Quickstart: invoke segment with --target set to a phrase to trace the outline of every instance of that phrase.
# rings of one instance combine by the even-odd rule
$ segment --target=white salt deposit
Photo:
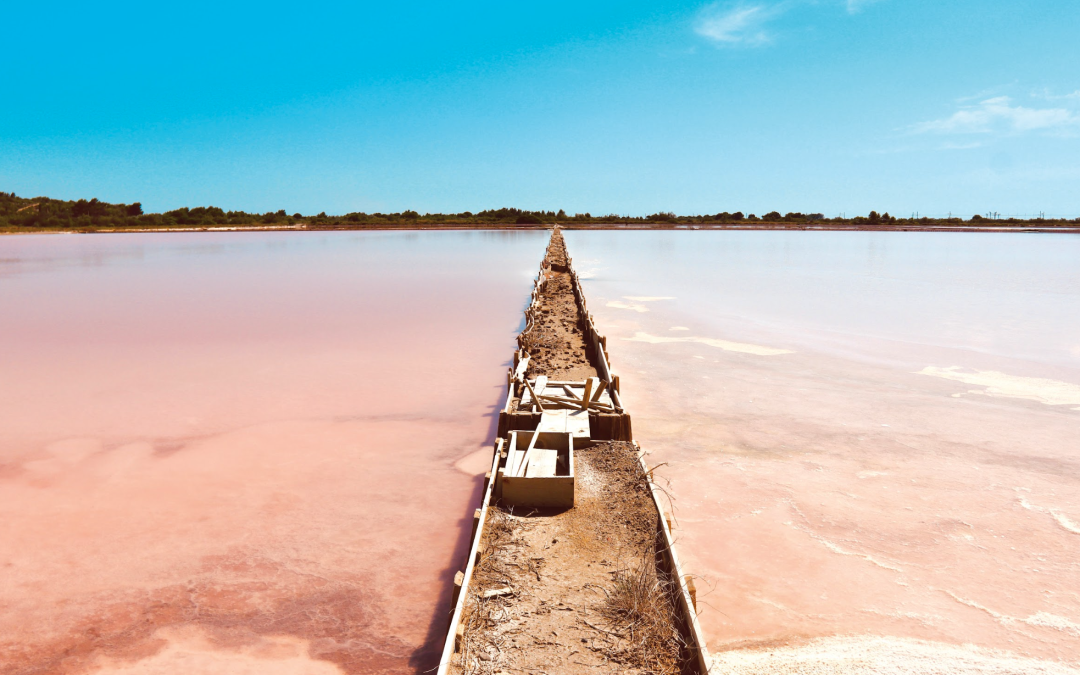
[[[1028,658],[1003,651],[980,648],[969,645],[958,646],[911,639],[876,637],[831,637],[813,640],[805,645],[714,653],[712,660],[712,670],[730,675],[897,675],[915,673],[922,675],[1079,675],[1078,664]]]
[[[999,397],[1017,398],[1036,401],[1049,405],[1080,405],[1080,385],[1051,379],[1015,376],[996,371],[976,371],[965,372],[961,366],[940,367],[928,366],[915,374],[927,375],[978,386],[987,387],[983,390],[972,390],[967,393]]]
[[[693,336],[689,337],[667,337],[655,336],[642,332],[637,332],[633,338],[623,338],[624,340],[634,342],[643,342],[653,344],[686,342],[691,343],[698,343],[728,351],[767,356],[795,353],[789,350],[744,343],[735,342],[711,338]]]
[[[647,312],[649,311],[647,307],[643,305],[634,303],[627,303],[617,300],[606,302],[606,306],[612,308],[629,310],[639,312]]]

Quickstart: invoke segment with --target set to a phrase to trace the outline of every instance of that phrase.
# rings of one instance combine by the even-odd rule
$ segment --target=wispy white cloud
[[[1037,131],[1068,134],[1080,130],[1080,115],[1066,107],[1038,108],[1015,105],[1009,96],[996,96],[972,105],[965,105],[948,117],[916,124],[911,130],[915,133],[957,134],[1014,134]]]
[[[1054,94],[1047,90],[1032,92],[1033,97],[1051,101],[1063,101],[1080,103],[1080,90],[1065,94]]]
[[[705,6],[698,14],[694,26],[695,32],[719,46],[758,46],[772,43],[775,39],[775,32],[769,28],[770,24],[794,9],[804,7],[819,7],[839,4],[846,7],[849,14],[856,14],[865,7],[883,0],[834,0],[823,4],[816,0],[721,0]]]
[[[772,37],[765,27],[768,22],[781,14],[783,10],[781,5],[750,4],[725,5],[721,3],[715,3],[702,10],[695,26],[696,33],[718,44],[729,45],[757,45],[766,44],[772,41]]]

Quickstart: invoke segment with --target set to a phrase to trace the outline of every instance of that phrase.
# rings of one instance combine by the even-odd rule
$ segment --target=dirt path
[[[680,653],[679,635],[661,613],[659,625],[630,627],[641,618],[632,617],[633,585],[643,574],[645,585],[656,582],[653,573],[658,515],[647,490],[635,446],[624,442],[609,442],[585,449],[576,455],[578,479],[577,505],[560,513],[523,512],[505,509],[495,509],[485,529],[481,563],[476,569],[470,593],[475,597],[467,619],[461,672],[608,673],[678,672]],[[665,598],[650,598],[651,602],[663,605]]]
[[[561,511],[514,508],[498,503],[489,509],[462,612],[460,646],[449,672],[465,674],[531,673],[566,674],[646,673],[667,674],[696,672],[676,612],[675,588],[658,563],[663,545],[656,508],[635,444],[623,441],[604,441],[575,451],[575,507]],[[548,280],[537,302],[539,313],[524,343],[530,358],[527,377],[546,376],[553,380],[581,380],[598,375],[585,349],[582,320],[576,307],[562,235],[555,231],[544,262]]]
[[[538,318],[532,330],[528,334],[526,349],[531,356],[527,374],[528,378],[533,379],[539,375],[545,375],[554,380],[569,380],[578,381],[597,376],[597,371],[588,360],[578,311],[573,298],[570,275],[565,272],[551,271],[545,292],[540,298]]]

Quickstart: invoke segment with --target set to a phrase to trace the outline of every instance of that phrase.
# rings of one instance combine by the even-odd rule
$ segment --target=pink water
[[[1080,264],[1080,238],[1070,235],[764,232],[570,232],[567,242],[608,346],[638,438],[671,485],[683,561],[697,580],[702,623],[720,673],[913,672],[1075,673],[1080,666]]]
[[[0,673],[357,673],[422,671],[434,666],[445,629],[451,579],[460,566],[505,380],[505,366],[546,238],[544,233],[237,233],[0,237]]]

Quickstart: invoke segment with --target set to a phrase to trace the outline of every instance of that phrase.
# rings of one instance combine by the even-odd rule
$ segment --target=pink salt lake
[[[696,575],[702,624],[719,673],[1080,673],[1080,238],[1073,235],[1007,234],[767,232],[568,232],[568,246],[622,382],[623,400],[633,415],[635,435],[669,481],[685,570]]]
[[[0,237],[0,673],[392,673],[428,670],[437,662],[453,573],[459,567],[505,381],[505,367],[546,239],[545,233],[212,233]]]

